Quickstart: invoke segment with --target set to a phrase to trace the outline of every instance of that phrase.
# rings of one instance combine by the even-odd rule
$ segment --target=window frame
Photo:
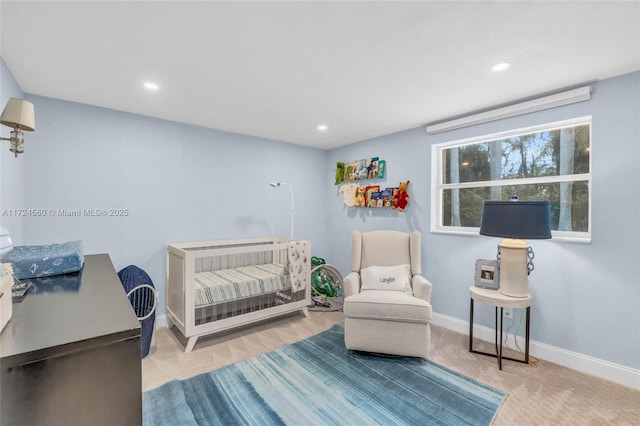
[[[570,182],[586,182],[588,189],[588,231],[552,231],[552,238],[559,240],[591,243],[592,211],[592,188],[593,130],[592,115],[545,123],[532,126],[433,144],[431,148],[431,233],[466,235],[479,235],[479,227],[443,226],[443,194],[446,189],[459,189],[480,187],[503,186],[530,184]],[[527,134],[554,130],[567,127],[574,127],[585,124],[589,125],[589,173],[554,176],[495,180],[444,184],[443,179],[444,156],[443,151],[451,148],[487,142]]]

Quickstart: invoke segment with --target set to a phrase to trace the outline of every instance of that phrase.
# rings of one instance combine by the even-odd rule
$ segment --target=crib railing
[[[270,239],[260,239],[170,244],[167,248],[167,316],[189,340],[186,351],[190,351],[197,337],[300,309],[307,315],[306,306],[311,303],[310,288],[310,243],[306,241]],[[262,291],[257,295],[255,290],[256,282],[240,281],[233,284],[235,292],[230,298],[225,292],[221,301],[221,287],[217,288],[219,279],[232,281],[232,274],[257,270],[252,266],[273,265],[282,270],[277,281],[257,273],[253,277],[258,279]],[[199,275],[199,288],[194,287],[196,274],[212,272],[212,274]],[[195,293],[201,290],[210,292],[210,286],[217,294]],[[300,258],[309,261],[301,265]],[[301,280],[307,283],[306,287],[300,285]]]
[[[280,290],[255,296],[229,301],[222,303],[198,307],[195,310],[195,325],[201,325],[242,315],[303,300],[305,299],[305,291],[292,292],[290,288],[284,290]]]

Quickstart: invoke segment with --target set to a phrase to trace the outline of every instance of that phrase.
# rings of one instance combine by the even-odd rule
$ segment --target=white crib
[[[311,284],[310,280],[311,260],[309,241],[268,238],[177,243],[167,245],[167,286],[166,309],[168,325],[174,324],[188,340],[185,351],[190,353],[199,337],[257,321],[300,310],[308,317],[307,306],[311,304]]]

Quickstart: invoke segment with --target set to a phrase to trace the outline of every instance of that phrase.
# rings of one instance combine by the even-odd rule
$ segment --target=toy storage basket
[[[147,356],[153,343],[153,336],[155,327],[157,300],[157,293],[151,279],[146,272],[134,265],[131,265],[118,272],[118,275],[133,309],[141,325],[142,330],[141,335],[141,354],[142,358]]]

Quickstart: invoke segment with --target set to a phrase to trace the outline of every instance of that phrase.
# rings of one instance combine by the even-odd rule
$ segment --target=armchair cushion
[[[368,290],[349,297],[345,299],[344,310],[345,316],[351,318],[418,323],[428,324],[431,320],[432,314],[432,307],[427,301],[415,297],[408,293],[400,291]],[[376,332],[372,329],[372,333]]]
[[[404,291],[412,293],[411,282],[410,264],[402,264],[404,265],[386,266],[371,266],[361,270],[361,290],[381,290]]]

